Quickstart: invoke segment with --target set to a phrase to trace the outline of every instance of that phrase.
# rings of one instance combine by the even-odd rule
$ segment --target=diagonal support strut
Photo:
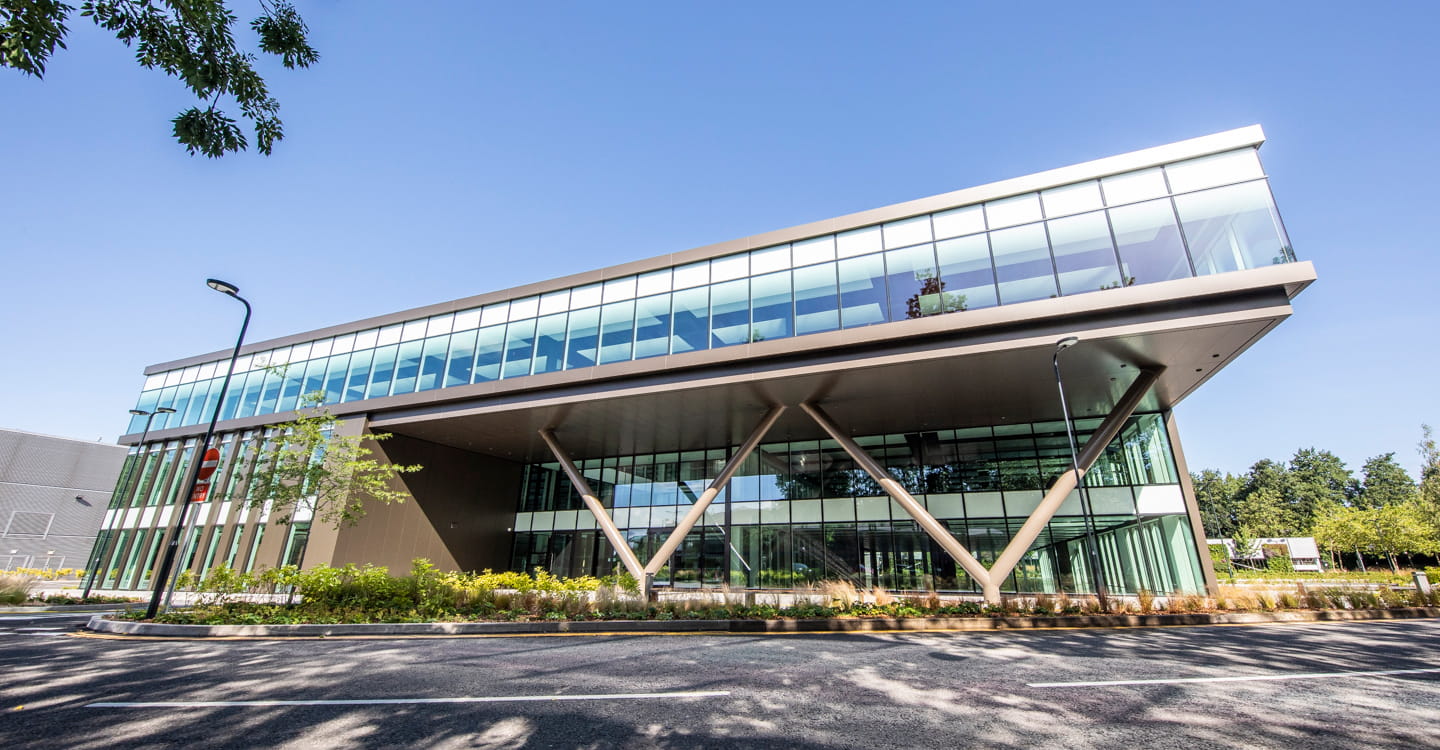
[[[644,569],[622,534],[596,495],[568,455],[560,446],[556,440],[552,428],[541,429],[539,434],[560,464],[572,484],[580,494],[587,508],[595,518],[606,538],[617,553],[626,570],[638,581],[643,583],[645,579]]]
[[[1165,368],[1157,367],[1144,369],[1087,441],[1078,456],[1078,463],[1059,476],[1047,491],[1039,505],[1030,515],[990,568],[991,579],[983,590],[987,601],[1000,601],[999,583],[1009,576],[1072,491],[1076,489],[1086,473],[1123,427]]]

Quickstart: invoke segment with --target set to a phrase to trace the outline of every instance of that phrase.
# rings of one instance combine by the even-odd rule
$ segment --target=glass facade
[[[849,580],[862,587],[976,592],[979,588],[835,442],[820,440],[762,444],[745,462],[657,577],[657,583],[686,587],[727,584],[746,588],[784,588],[820,580]],[[1063,421],[859,437],[856,441],[988,567],[1042,499],[1044,489],[1070,465]],[[1162,413],[1134,415],[1086,476],[1093,525],[1109,588],[1117,593],[1203,591],[1204,585]],[[735,449],[731,448],[589,459],[577,464],[640,559],[647,561]],[[544,568],[560,575],[608,574],[619,562],[557,463],[527,465],[517,508],[512,569]],[[1012,592],[1091,592],[1086,519],[1078,491],[1072,494],[1001,589]],[[1099,424],[1098,418],[1076,423],[1082,442]]]
[[[302,394],[321,391],[327,405],[816,333],[1294,261],[1255,148],[1237,150],[597,283],[298,344],[241,358],[225,398],[224,420],[293,410]],[[200,424],[219,400],[225,362],[212,362],[149,376],[135,408],[149,411],[169,405],[176,413],[154,417],[153,430]],[[139,432],[146,417],[135,417],[127,432]]]

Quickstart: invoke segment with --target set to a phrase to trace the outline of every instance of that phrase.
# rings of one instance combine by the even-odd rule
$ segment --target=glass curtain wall
[[[348,402],[830,331],[1284,263],[1294,260],[1255,149],[1247,148],[650,272],[328,338],[249,356],[240,362],[225,401],[224,420],[294,410],[302,395],[319,392],[324,403]],[[224,363],[214,362],[149,376],[136,408],[174,407],[176,413],[154,417],[153,430],[201,423],[219,397]],[[145,417],[135,417],[127,432],[139,432]]]
[[[658,576],[657,583],[681,588],[724,584],[750,588],[782,588],[822,580],[848,580],[862,587],[920,590],[978,591],[978,586],[831,440],[763,444],[745,462]],[[1044,491],[1068,466],[1068,445],[1062,421],[861,437],[855,440],[985,564],[992,564],[1040,501]],[[1086,477],[1096,535],[1110,588],[1118,592],[1203,590],[1200,570],[1162,413],[1133,415]],[[577,464],[642,561],[655,551],[733,449],[587,459]],[[563,575],[610,574],[619,563],[557,463],[527,465],[516,515],[513,570],[543,568]],[[1011,592],[1088,592],[1093,588],[1086,564],[1089,535],[1078,492],[1071,495],[1002,587]],[[1082,443],[1099,424],[1097,418],[1077,422]]]

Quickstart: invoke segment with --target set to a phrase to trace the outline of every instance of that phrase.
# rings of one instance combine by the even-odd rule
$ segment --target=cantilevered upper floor
[[[1253,126],[618,266],[247,345],[222,405],[228,429],[282,421],[306,393],[320,392],[336,413],[364,413],[443,443],[521,456],[486,442],[555,418],[552,411],[601,394],[618,397],[636,388],[684,393],[708,377],[748,383],[745,400],[785,399],[764,390],[784,381],[808,393],[843,362],[872,376],[845,380],[860,393],[893,388],[900,363],[908,383],[940,388],[956,383],[955,357],[1033,348],[1056,332],[1083,330],[1110,343],[1075,358],[1102,403],[1119,368],[1149,361],[1172,368],[1153,396],[1159,408],[1178,400],[1289,313],[1288,301],[1315,277],[1309,263],[1296,263],[1257,154],[1264,133]],[[226,351],[151,366],[137,409],[175,408],[155,419],[151,434],[160,440],[198,433],[219,398]],[[971,396],[955,401],[954,423],[963,407],[981,419],[1045,417],[1025,409],[1032,353],[1019,360],[966,368]],[[443,429],[465,414],[511,412],[524,404],[525,423],[466,420],[464,430]],[[624,398],[613,402],[605,424],[624,423]],[[693,392],[671,405],[681,413],[697,404]]]

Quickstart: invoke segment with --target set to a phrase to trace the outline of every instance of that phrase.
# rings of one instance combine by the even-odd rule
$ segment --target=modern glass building
[[[622,566],[660,586],[789,587],[806,580],[849,579],[860,585],[986,593],[1090,590],[1097,564],[1111,590],[1200,591],[1214,584],[1171,408],[1291,313],[1289,301],[1315,278],[1311,264],[1295,261],[1257,152],[1264,134],[1254,126],[668,255],[246,346],[228,389],[222,390],[228,351],[148,367],[136,410],[175,412],[135,418],[122,442],[134,445],[95,553],[110,588],[147,586],[197,440],[218,401],[222,467],[180,561],[195,570],[223,563],[250,569],[294,562],[373,562],[402,567],[418,555],[457,569],[542,567],[561,574],[606,573]],[[406,481],[416,503],[375,508],[353,529],[271,524],[267,513],[247,510],[238,470],[270,425],[290,419],[304,394],[315,394],[352,429],[395,433],[383,449],[389,460],[426,466]],[[1052,363],[1058,339],[1080,338],[1061,358],[1084,474],[1078,485]]]

